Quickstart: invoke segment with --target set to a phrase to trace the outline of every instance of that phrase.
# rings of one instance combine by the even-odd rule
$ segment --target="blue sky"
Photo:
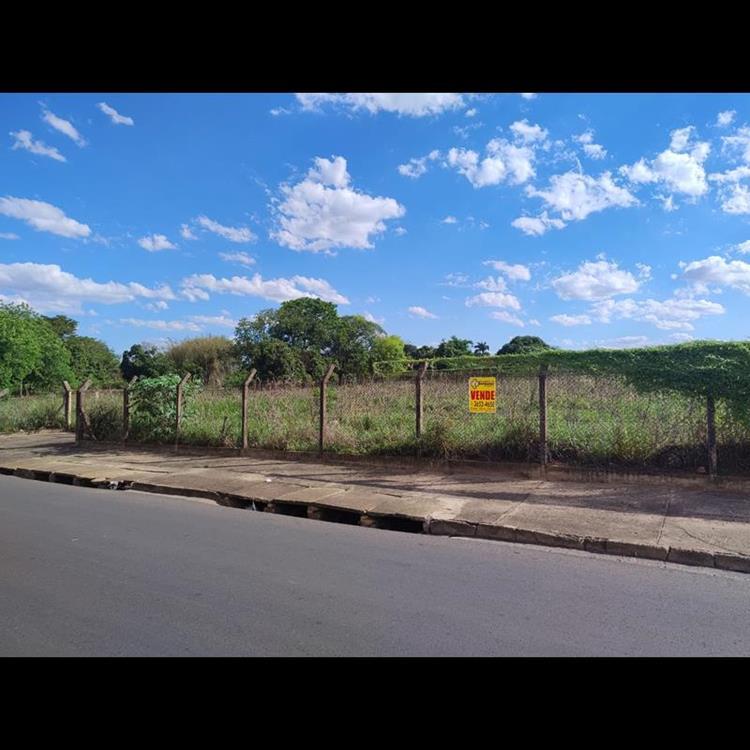
[[[434,344],[451,335],[487,342],[493,351],[514,335],[538,335],[556,345],[571,347],[643,345],[709,338],[747,339],[750,283],[750,96],[719,94],[105,94],[16,94],[0,96],[5,145],[0,151],[0,299],[27,302],[45,314],[65,313],[80,321],[79,333],[103,338],[118,354],[137,341],[161,342],[210,333],[232,335],[235,321],[298,296],[316,296],[339,303],[340,314],[364,314],[413,344]]]

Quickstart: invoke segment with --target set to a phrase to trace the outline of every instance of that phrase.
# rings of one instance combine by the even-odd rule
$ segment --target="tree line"
[[[375,362],[473,355],[487,356],[491,353],[487,344],[453,336],[434,347],[408,345],[398,336],[388,334],[381,326],[358,315],[339,316],[336,304],[312,298],[301,298],[282,303],[278,308],[265,309],[238,322],[232,339],[224,336],[195,337],[161,347],[145,343],[134,344],[119,358],[102,340],[77,334],[78,322],[65,315],[43,316],[24,304],[0,303],[0,388],[16,393],[43,392],[59,388],[64,379],[75,387],[89,377],[97,387],[120,387],[134,376],[149,378],[169,374],[190,372],[193,377],[210,386],[239,385],[251,368],[256,369],[258,380],[297,382],[319,379],[332,362],[340,379],[363,377],[371,373]],[[526,352],[549,347],[539,337],[516,337],[498,350],[497,354]]]

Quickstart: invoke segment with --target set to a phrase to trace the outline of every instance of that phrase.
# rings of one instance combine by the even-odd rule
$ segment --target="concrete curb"
[[[727,489],[750,493],[750,479],[742,476],[719,476],[697,475],[691,472],[637,471],[624,468],[604,468],[559,464],[549,464],[543,469],[535,462],[507,461],[497,462],[467,459],[448,459],[402,455],[386,456],[308,451],[291,451],[280,449],[251,448],[243,449],[218,446],[180,445],[178,449],[158,443],[136,443],[128,447],[172,454],[204,456],[208,454],[278,460],[291,460],[304,463],[322,463],[340,465],[384,466],[417,471],[439,471],[449,474],[480,470],[506,477],[555,481],[588,482],[598,484],[641,484],[665,486]],[[116,441],[85,441],[98,450],[110,448],[121,450],[124,444]]]
[[[284,502],[282,494],[278,500],[201,489],[127,480],[111,480],[105,477],[88,476],[19,467],[0,466],[0,475],[10,475],[25,479],[62,483],[91,488],[117,490],[131,490],[151,493],[201,498],[211,500],[222,506],[293,515],[318,520],[358,524],[367,527],[414,531],[437,536],[464,537],[579,550],[600,554],[647,559],[684,565],[712,568],[750,574],[750,556],[728,553],[627,542],[596,537],[584,537],[563,533],[541,531],[497,524],[472,523],[458,519],[440,519],[420,516],[410,513],[359,513],[347,507],[338,507],[331,497],[325,504],[312,501]]]

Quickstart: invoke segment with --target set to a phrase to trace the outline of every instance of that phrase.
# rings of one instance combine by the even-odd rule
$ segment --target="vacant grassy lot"
[[[498,378],[497,414],[469,414],[466,376],[429,374],[424,381],[424,416],[422,440],[415,438],[415,388],[411,376],[351,385],[329,384],[327,447],[331,452],[389,455],[420,455],[449,458],[536,461],[540,456],[538,386],[536,377]],[[551,460],[567,463],[637,469],[695,470],[706,465],[706,421],[704,400],[669,393],[640,394],[617,378],[595,378],[578,375],[550,375],[548,382],[548,431]],[[300,451],[317,450],[319,400],[318,387],[284,387],[251,390],[248,412],[250,446]],[[241,397],[239,389],[204,390],[186,403],[180,443],[237,447],[241,438]],[[3,399],[0,403],[0,432],[62,426],[61,395]],[[750,428],[731,419],[721,402],[717,406],[717,432],[720,473],[750,473]],[[89,420],[97,439],[120,439],[122,432],[122,397],[120,392],[91,392],[87,398]],[[154,425],[143,422],[135,406],[131,418],[130,440],[173,441],[174,424]]]

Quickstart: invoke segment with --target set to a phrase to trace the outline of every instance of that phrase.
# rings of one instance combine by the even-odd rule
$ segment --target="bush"
[[[161,442],[174,439],[177,412],[176,407],[176,399],[177,387],[181,379],[179,375],[173,374],[139,380],[131,388],[131,402],[132,406],[130,434],[135,438],[143,440]],[[190,379],[183,386],[183,417],[188,417],[194,409],[193,397],[202,389],[201,382]]]
[[[431,369],[454,371],[481,371],[499,375],[536,375],[542,366],[548,367],[551,373],[567,372],[581,375],[622,377],[640,393],[664,392],[703,397],[710,395],[725,402],[735,418],[750,425],[750,342],[697,341],[684,344],[624,350],[607,350],[601,349],[574,351],[550,349],[521,354],[510,354],[491,357],[463,356],[430,359]],[[400,372],[408,372],[418,364],[418,360],[404,359],[397,362],[391,361],[374,363],[374,373],[379,374],[391,372],[398,366]]]

